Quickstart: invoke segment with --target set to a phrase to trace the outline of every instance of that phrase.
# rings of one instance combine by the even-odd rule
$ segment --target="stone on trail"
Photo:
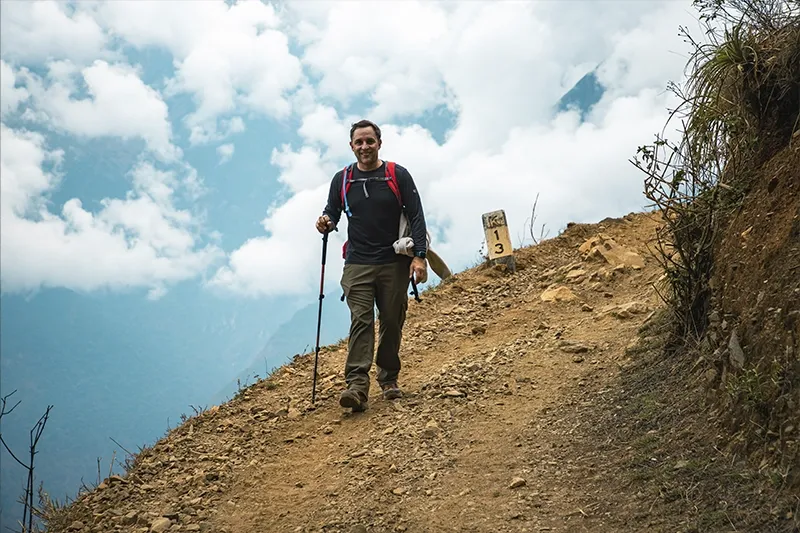
[[[577,299],[577,297],[573,291],[568,288],[563,286],[547,288],[541,295],[540,299],[545,302],[570,301]]]
[[[438,435],[440,431],[440,427],[438,425],[435,420],[430,420],[426,425],[422,433],[423,437],[432,438]]]
[[[644,261],[637,253],[633,252],[618,244],[609,236],[605,234],[599,234],[585,241],[579,248],[579,252],[583,254],[584,260],[588,260],[596,258],[604,260],[613,267],[624,266],[629,266],[635,270],[638,270],[644,267]]]
[[[524,478],[518,477],[514,477],[511,481],[511,482],[509,486],[510,489],[514,489],[522,487],[526,485],[526,481]]]
[[[154,533],[162,533],[170,529],[172,522],[170,519],[163,517],[154,520],[150,526],[150,530]]]

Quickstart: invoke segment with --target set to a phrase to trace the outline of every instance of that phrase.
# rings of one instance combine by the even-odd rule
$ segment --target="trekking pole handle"
[[[415,299],[417,302],[421,302],[421,300],[419,296],[418,290],[415,278],[416,277],[412,274],[411,279],[410,277],[412,287],[412,291],[410,294],[414,295]]]

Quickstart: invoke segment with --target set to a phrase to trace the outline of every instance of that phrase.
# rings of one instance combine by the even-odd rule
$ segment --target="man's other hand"
[[[411,264],[410,271],[410,276],[413,276],[417,284],[424,283],[427,281],[427,262],[423,259],[418,257],[414,257]]]

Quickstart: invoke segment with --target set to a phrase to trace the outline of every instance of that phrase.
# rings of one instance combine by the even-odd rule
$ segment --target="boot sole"
[[[348,395],[346,395],[341,397],[339,402],[341,407],[347,408],[351,408],[355,412],[363,412],[367,407],[366,403],[364,403],[353,397]]]

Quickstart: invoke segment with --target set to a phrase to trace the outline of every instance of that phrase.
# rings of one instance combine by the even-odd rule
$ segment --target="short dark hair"
[[[354,131],[359,128],[372,127],[376,135],[378,141],[382,140],[381,139],[381,131],[379,127],[373,122],[366,119],[363,119],[351,125],[350,134],[350,139],[353,140]]]

